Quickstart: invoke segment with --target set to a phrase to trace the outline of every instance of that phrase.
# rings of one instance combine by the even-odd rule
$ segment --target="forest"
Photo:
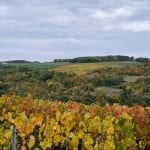
[[[147,63],[145,62],[150,62],[150,59],[148,58],[141,57],[137,58],[135,58],[132,56],[133,57],[128,56],[118,55],[109,55],[107,56],[93,56],[83,57],[79,57],[71,59],[54,59],[54,62],[64,62],[79,63],[86,63],[97,62],[101,62],[116,61],[131,61],[140,62]]]

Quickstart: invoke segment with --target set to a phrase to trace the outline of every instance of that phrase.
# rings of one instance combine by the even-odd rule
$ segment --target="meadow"
[[[107,67],[122,67],[133,66],[142,65],[142,63],[136,62],[125,61],[125,62],[118,61],[116,62],[106,62],[90,63],[76,63],[64,65],[62,66],[63,65],[58,66],[53,70],[63,72],[67,72],[79,74],[89,73],[87,72],[92,71],[100,68]]]

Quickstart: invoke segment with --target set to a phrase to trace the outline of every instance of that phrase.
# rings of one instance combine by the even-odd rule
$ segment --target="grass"
[[[124,78],[124,82],[135,82],[142,77],[140,76],[125,76]]]
[[[81,74],[87,73],[87,72],[95,70],[99,68],[106,67],[120,67],[135,66],[139,65],[142,63],[132,62],[102,62],[98,63],[83,63],[73,64],[69,64],[61,66],[57,66],[57,67],[53,69],[56,71],[63,72],[67,72]]]
[[[98,87],[94,90],[99,91],[97,90],[103,91],[106,95],[107,96],[109,97],[114,96],[118,96],[122,93],[122,89],[115,88],[111,87]]]

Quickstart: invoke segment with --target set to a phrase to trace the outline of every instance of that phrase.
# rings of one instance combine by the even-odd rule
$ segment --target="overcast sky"
[[[116,54],[133,56],[138,57],[142,56],[146,57],[150,57],[150,0],[0,0],[0,61],[5,60],[19,59],[34,60],[47,61],[52,60],[55,58],[70,58],[80,56],[84,56],[111,55]]]

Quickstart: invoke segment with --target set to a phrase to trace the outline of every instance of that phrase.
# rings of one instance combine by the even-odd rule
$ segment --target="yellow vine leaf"
[[[25,128],[26,124],[26,123],[28,120],[25,114],[25,112],[23,112],[19,114],[19,116],[14,119],[14,123],[17,129],[21,132],[23,132]]]
[[[80,121],[79,124],[79,128],[86,133],[87,131],[87,127],[88,123],[87,126],[84,121]]]
[[[83,141],[84,145],[87,150],[92,150],[93,148],[93,146],[92,146],[94,142],[90,134],[86,134],[84,137]]]
[[[33,132],[34,126],[35,125],[28,122],[27,123],[25,128],[25,132],[27,135]]]
[[[29,140],[28,144],[29,148],[32,148],[34,146],[35,142],[35,137],[32,135],[31,134]]]
[[[81,139],[84,137],[85,133],[81,130],[77,132],[77,134],[80,140]]]
[[[94,118],[90,119],[88,127],[88,131],[90,132],[101,133],[102,132],[101,125],[102,127],[101,122],[101,121],[99,116],[95,116]]]
[[[0,145],[6,144],[4,143],[7,141],[4,136],[4,132],[3,134],[4,130],[4,127],[2,126],[0,126]]]
[[[60,135],[55,135],[53,140],[55,145],[58,146],[58,145],[63,139],[64,138]]]
[[[4,136],[8,141],[10,139],[12,135],[12,131],[7,129],[5,130],[4,131]]]
[[[25,146],[21,146],[21,150],[26,150],[26,147]]]
[[[103,131],[108,135],[110,135],[114,133],[114,126],[113,125],[114,117],[108,116],[103,120]]]
[[[70,132],[73,127],[74,127],[75,123],[73,120],[74,120],[74,116],[73,113],[69,112],[65,112],[62,116],[62,122],[68,132]]]
[[[107,136],[103,146],[103,150],[115,150],[115,146],[113,137],[111,136]]]
[[[72,150],[78,150],[79,139],[78,136],[77,137],[76,135],[72,138],[71,143]]]
[[[41,148],[44,150],[48,149],[46,148],[51,148],[52,144],[52,138],[46,139],[48,138],[43,138],[45,139],[41,142],[40,143]]]
[[[37,125],[41,126],[42,122],[43,122],[43,118],[44,118],[43,114],[39,114],[34,117],[36,117],[36,121],[35,119]]]
[[[61,120],[61,112],[59,111],[56,112],[56,117],[57,121],[60,120]]]
[[[100,150],[99,145],[97,141],[94,147],[94,150],[99,150],[99,148]]]
[[[54,126],[53,127],[53,128],[55,132],[55,134],[60,134],[61,133],[61,129],[60,125],[56,122]]]

